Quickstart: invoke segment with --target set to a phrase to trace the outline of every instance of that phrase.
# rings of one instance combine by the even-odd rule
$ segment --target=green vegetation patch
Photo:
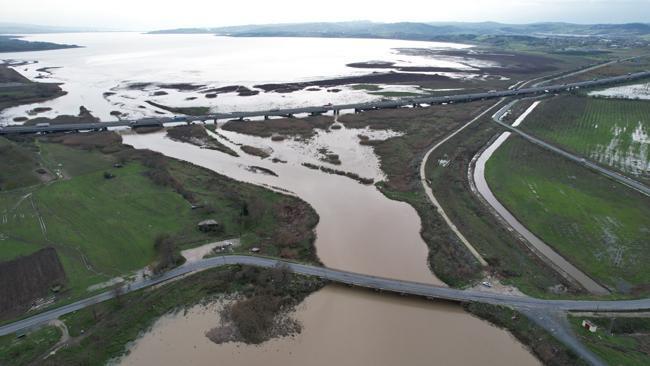
[[[46,356],[46,352],[58,342],[61,336],[61,332],[58,327],[50,326],[46,326],[35,331],[27,333],[25,336],[18,338],[13,334],[0,337],[0,364],[5,365],[28,365],[35,361],[40,361],[40,358]]]
[[[562,366],[569,366],[588,365],[585,361],[578,357],[575,353],[560,342],[551,334],[539,326],[532,322],[526,317],[507,307],[478,303],[463,304],[463,308],[469,312],[499,327],[505,328],[510,332],[522,343],[528,346],[534,355],[541,360],[543,364],[547,365]]]
[[[602,164],[608,165],[633,177],[650,181],[650,103],[646,101],[606,99],[571,96],[563,96],[544,101],[535,110],[522,125],[523,129],[545,140],[557,143],[570,150]]]
[[[628,188],[572,162],[538,147],[518,137],[513,137],[498,149],[486,165],[486,178],[496,197],[527,227],[566,258],[596,279],[623,292],[634,291],[650,283],[650,239],[650,199]]]
[[[406,202],[414,207],[422,220],[421,235],[429,247],[429,263],[436,275],[451,286],[463,286],[481,277],[481,269],[478,263],[450,229],[428,199],[419,179],[419,168],[424,152],[445,136],[472,118],[488,105],[484,102],[465,103],[461,109],[450,106],[434,106],[426,108],[373,111],[352,115],[341,115],[338,120],[349,128],[388,129],[404,133],[405,135],[371,143],[380,159],[382,170],[386,173],[387,181],[379,183],[379,187],[386,196],[392,199]],[[368,144],[368,141],[360,140],[360,143]]]
[[[49,175],[47,171],[42,170],[42,174],[37,173],[42,166],[36,157],[28,151],[26,151],[15,143],[0,137],[0,191],[12,190],[12,189],[34,185],[40,182],[39,176],[42,176],[45,181]]]
[[[610,365],[641,366],[650,364],[650,318],[629,318],[625,317],[617,318],[589,318],[574,316],[569,318],[570,322],[581,341],[604,361]],[[595,334],[582,327],[582,320],[588,320],[598,327]]]
[[[14,83],[16,85],[0,88],[0,111],[6,108],[22,104],[35,103],[62,96],[66,93],[57,84],[51,83],[40,83],[32,82],[14,70],[5,65],[0,65],[0,83]],[[0,35],[0,50],[2,47],[2,43],[3,37]]]
[[[526,294],[538,297],[553,297],[559,295],[548,291],[554,289],[562,290],[560,284],[573,293],[580,290],[574,287],[546,265],[506,228],[502,225],[470,189],[468,178],[468,171],[471,160],[490,140],[494,136],[501,131],[487,116],[464,130],[434,151],[430,156],[426,166],[426,177],[438,201],[452,221],[489,264],[489,270],[498,276],[502,283],[513,285]]]
[[[356,90],[375,91],[379,91],[383,89],[382,87],[376,84],[356,84],[351,86],[351,89]]]
[[[315,226],[319,218],[311,207],[301,200],[248,184],[235,181],[202,168],[146,151],[130,149],[103,133],[65,135],[21,142],[28,148],[15,144],[22,152],[33,157],[25,163],[40,159],[56,178],[48,183],[0,193],[0,261],[7,261],[49,246],[55,248],[64,268],[68,280],[58,298],[69,300],[87,295],[87,287],[116,277],[128,275],[151,264],[158,266],[163,259],[173,261],[161,267],[175,264],[179,255],[168,253],[223,239],[241,237],[242,245],[236,249],[245,253],[252,247],[260,247],[263,254],[298,260],[317,261],[313,243]],[[219,229],[207,232],[198,231],[197,224],[206,219],[216,220]],[[156,250],[154,242],[166,243]]]
[[[206,115],[210,113],[210,107],[176,107],[168,106],[151,101],[147,101],[145,102],[153,106],[170,112],[175,113],[191,116],[197,116]]]
[[[285,299],[285,303],[297,304],[309,294],[324,285],[321,280],[299,276],[289,276],[288,281],[277,281],[275,275],[276,269],[260,269],[248,267],[231,266],[208,270],[168,284],[160,288],[142,291],[120,296],[116,299],[81,310],[63,317],[72,337],[79,341],[68,347],[62,349],[55,355],[42,362],[43,365],[75,365],[104,364],[110,359],[120,356],[126,351],[126,344],[134,341],[161,316],[186,309],[200,302],[205,303],[218,300],[222,295],[236,292],[247,298],[258,298],[262,296],[269,298],[280,297]],[[215,328],[220,322],[215,318]],[[257,324],[245,324],[253,327]]]

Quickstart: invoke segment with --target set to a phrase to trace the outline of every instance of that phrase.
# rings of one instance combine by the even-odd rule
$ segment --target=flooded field
[[[456,305],[436,304],[421,300],[368,292],[332,285],[308,297],[298,309],[295,316],[303,325],[303,332],[294,338],[275,339],[258,346],[248,346],[239,343],[213,344],[204,334],[219,323],[218,306],[196,306],[184,314],[169,315],[160,319],[146,335],[135,343],[129,355],[123,358],[119,364],[126,366],[155,365],[261,365],[370,365],[383,366],[406,365],[495,365],[541,365],[538,361],[509,334],[467,314]]]
[[[468,314],[456,305],[361,291],[331,285],[313,294],[298,307],[295,317],[303,324],[303,332],[294,338],[275,339],[258,346],[249,346],[239,343],[213,344],[205,336],[205,332],[218,325],[218,306],[195,307],[186,314],[169,315],[161,319],[132,346],[130,354],[120,361],[122,365],[177,364],[210,365],[218,361],[230,365],[268,364],[313,365],[394,365],[398,364],[427,365],[434,361],[446,365],[482,364],[487,365],[538,365],[538,361],[508,333]],[[139,148],[146,148],[205,167],[237,179],[293,193],[309,202],[320,215],[316,242],[317,254],[324,264],[329,267],[376,275],[436,284],[442,284],[427,267],[427,247],[419,235],[420,219],[411,206],[387,199],[372,185],[365,185],[346,177],[328,174],[301,166],[304,162],[329,166],[317,158],[319,149],[326,148],[340,157],[341,165],[332,167],[378,180],[384,179],[376,156],[370,147],[359,144],[359,133],[377,139],[395,136],[395,132],[343,128],[339,130],[320,131],[310,141],[290,140],[279,142],[217,129],[219,141],[240,152],[238,144],[251,145],[265,150],[272,155],[265,159],[244,154],[239,158],[171,140],[161,132],[145,135],[123,134],[124,142]],[[272,170],[278,176],[256,173],[247,168],[252,165]],[[273,158],[287,163],[272,163]]]
[[[641,83],[643,84],[638,84],[619,86],[608,88],[606,89],[593,91],[588,93],[588,95],[593,96],[605,97],[612,98],[633,99],[637,99],[646,100],[650,99],[650,83]]]
[[[144,135],[124,134],[124,142],[137,148],[146,148],[199,165],[236,179],[290,192],[302,198],[315,208],[320,217],[317,232],[316,248],[318,257],[327,267],[374,275],[437,284],[441,283],[431,272],[427,265],[428,248],[419,235],[420,219],[414,209],[405,203],[389,200],[373,185],[364,185],[348,177],[324,173],[301,165],[305,163],[328,166],[335,169],[356,173],[364,178],[383,179],[377,158],[370,147],[359,144],[359,134],[363,134],[374,140],[395,136],[396,132],[344,128],[327,132],[320,132],[308,143],[298,140],[272,141],[268,138],[253,137],[219,129],[219,133],[232,142],[220,137],[220,141],[240,153],[239,158],[216,151],[170,140],[162,132]],[[331,165],[318,159],[318,149],[326,148],[339,156],[342,165]],[[271,156],[265,159],[243,153],[235,143],[257,147],[270,152]],[[278,177],[250,170],[251,165],[272,170]],[[273,158],[287,163],[273,163]]]
[[[25,35],[26,40],[80,45],[84,47],[50,51],[2,54],[3,60],[39,61],[32,64],[14,67],[17,71],[34,81],[63,83],[62,88],[69,94],[44,103],[24,105],[4,110],[0,116],[0,123],[7,124],[37,107],[52,109],[38,114],[50,118],[62,114],[77,115],[82,104],[103,121],[117,120],[111,112],[122,113],[121,118],[140,118],[146,116],[170,115],[169,111],[150,105],[147,101],[175,107],[209,107],[212,112],[223,112],[321,105],[328,103],[361,102],[380,99],[381,95],[374,95],[347,87],[310,88],[291,92],[266,92],[253,86],[260,84],[298,82],[370,74],[369,70],[347,67],[348,63],[374,61],[378,60],[405,66],[445,67],[468,71],[476,70],[471,66],[478,61],[459,58],[400,54],[397,50],[407,48],[458,49],[470,47],[461,44],[388,40],[304,38],[242,38],[220,37],[208,34],[160,35],[121,32],[117,33],[81,33]],[[383,91],[410,92],[423,92],[407,85],[389,89]],[[242,86],[245,96],[233,90],[214,90]],[[437,73],[457,77],[453,73]]]
[[[492,192],[487,182],[485,175],[486,163],[498,148],[502,146],[511,135],[511,132],[504,132],[482,153],[477,160],[473,175],[474,182],[479,193],[498,214],[504,220],[532,246],[531,249],[545,259],[567,277],[574,280],[590,292],[600,294],[608,294],[607,290],[579,269],[565,259],[550,246],[524,226],[521,222],[502,205]],[[540,103],[535,101],[512,125],[518,128],[524,120]]]

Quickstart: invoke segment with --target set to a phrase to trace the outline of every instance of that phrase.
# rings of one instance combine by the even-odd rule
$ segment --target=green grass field
[[[560,145],[567,149],[600,163],[614,168],[633,177],[650,181],[650,101],[606,99],[571,96],[563,96],[544,101],[525,121],[522,128],[543,139]]]
[[[584,271],[605,284],[624,292],[633,291],[650,282],[650,245],[650,199],[634,191],[556,155],[548,152],[515,136],[508,140],[492,157],[487,163],[486,178],[496,197],[523,223],[534,233]]]
[[[180,192],[173,186],[155,183],[148,174],[152,169],[137,150],[123,150],[129,156],[121,169],[112,166],[119,156],[37,140],[11,145],[23,156],[30,157],[24,161],[31,170],[34,164],[50,172],[54,180],[24,188],[0,192],[0,261],[7,261],[49,246],[55,248],[64,267],[68,280],[65,295],[68,299],[86,295],[88,286],[106,281],[117,276],[128,275],[155,262],[158,257],[153,245],[157,236],[164,234],[170,235],[179,250],[209,242],[238,237],[242,238],[241,252],[253,246],[262,247],[266,255],[290,255],[295,259],[315,260],[312,229],[317,221],[317,216],[309,206],[298,200],[257,187],[234,181],[206,170],[174,160],[161,158],[157,164],[163,164],[169,175],[184,191]],[[222,229],[214,233],[203,233],[196,229],[197,222],[208,218],[217,219]],[[192,204],[181,193],[192,195],[194,202],[199,202],[210,209],[191,210]],[[240,216],[243,204],[247,204],[249,213],[245,218]],[[281,216],[286,212],[300,212],[299,217]],[[105,172],[110,172],[115,178],[106,179]],[[11,176],[11,171],[2,173],[0,177]],[[19,163],[14,165],[14,169],[23,170]],[[290,230],[294,235],[285,235]]]
[[[41,356],[57,343],[61,336],[61,331],[57,328],[53,326],[47,326],[26,334],[25,337],[18,338],[13,334],[0,337],[0,365],[24,365],[37,364],[35,358]]]
[[[650,319],[646,318],[614,318],[616,319],[600,318],[570,317],[570,322],[581,341],[597,355],[609,365],[634,366],[644,366],[650,364]],[[598,326],[596,333],[592,333],[587,330],[582,328],[581,325],[583,319],[587,319]]]
[[[199,218],[191,212],[190,204],[171,189],[157,186],[143,175],[145,169],[141,164],[131,163],[120,169],[110,169],[117,177],[105,180],[102,170],[77,175],[70,179],[57,181],[36,188],[31,192],[9,192],[0,196],[0,211],[3,217],[0,228],[5,238],[0,244],[0,260],[7,260],[31,253],[42,247],[51,246],[56,248],[70,281],[69,286],[76,292],[83,292],[87,286],[144,267],[156,258],[152,242],[156,236],[163,233],[174,234],[182,230],[192,228]],[[85,166],[70,163],[71,171],[79,173]],[[44,148],[50,155],[49,148],[67,148],[57,145],[51,145]],[[82,156],[87,154],[80,151],[71,151]]]

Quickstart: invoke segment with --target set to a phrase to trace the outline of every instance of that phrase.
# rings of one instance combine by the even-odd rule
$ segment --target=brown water
[[[120,361],[123,365],[366,365],[475,365],[539,365],[538,361],[508,333],[466,313],[458,306],[383,294],[377,294],[335,286],[330,286],[309,296],[299,307],[296,316],[303,324],[303,332],[295,338],[274,339],[258,347],[232,343],[221,345],[212,344],[203,334],[218,324],[217,306],[194,308],[185,315],[180,314],[163,317],[133,345],[130,354]],[[236,179],[291,191],[312,205],[320,216],[315,243],[319,258],[329,267],[381,276],[438,284],[442,284],[429,270],[426,259],[429,252],[420,236],[420,218],[411,206],[387,199],[373,186],[364,186],[351,179],[308,169],[300,165],[303,161],[327,166],[317,158],[318,147],[325,147],[339,155],[343,163],[337,169],[357,172],[360,176],[384,179],[376,158],[371,148],[359,145],[357,135],[361,133],[375,139],[395,135],[388,132],[343,129],[319,134],[308,144],[296,141],[273,142],[266,139],[219,131],[233,141],[273,150],[272,156],[288,162],[280,164],[244,154],[239,158],[166,139],[163,132],[145,135],[124,134],[124,142],[139,148],[146,148],[211,169]],[[246,167],[251,165],[261,166],[277,173],[278,177],[250,172]],[[239,151],[239,147],[220,140]]]
[[[217,306],[196,306],[187,313],[167,316],[160,319],[149,333],[136,342],[129,355],[120,361],[123,366],[152,365],[315,365],[393,366],[398,365],[539,365],[538,361],[509,334],[467,314],[455,305],[436,304],[416,299],[361,291],[332,285],[308,297],[295,314],[304,326],[302,333],[293,338],[274,339],[259,346],[248,346],[238,343],[214,344],[204,336],[205,332],[219,324]]]
[[[318,257],[328,267],[379,276],[437,284],[442,284],[431,272],[427,264],[428,250],[420,235],[420,218],[410,205],[388,199],[373,186],[363,185],[349,178],[309,169],[299,164],[306,162],[322,165],[328,165],[318,160],[317,151],[319,147],[326,147],[340,156],[343,165],[331,167],[341,170],[355,172],[364,177],[382,179],[383,175],[379,168],[377,159],[370,147],[359,145],[357,135],[361,133],[374,139],[395,135],[387,132],[352,129],[342,129],[318,134],[310,144],[297,141],[272,142],[269,138],[261,138],[223,131],[219,131],[231,141],[273,150],[272,156],[284,160],[286,164],[272,162],[271,158],[263,159],[245,154],[237,147],[222,139],[242,156],[238,158],[222,153],[170,140],[162,133],[139,135],[124,135],[124,142],[138,148],[146,148],[208,168],[238,180],[289,190],[309,203],[319,213],[320,221],[316,230],[317,236],[316,245]],[[252,165],[259,166],[273,170],[279,177],[251,172],[245,168]]]

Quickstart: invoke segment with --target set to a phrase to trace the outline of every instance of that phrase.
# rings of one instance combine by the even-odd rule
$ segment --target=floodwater
[[[384,294],[379,294],[331,285],[309,296],[298,309],[295,316],[303,325],[302,333],[293,338],[273,339],[259,346],[249,346],[238,343],[214,344],[203,334],[219,324],[217,306],[196,306],[184,314],[168,315],[157,321],[152,330],[134,344],[129,354],[121,360],[121,366],[160,365],[266,365],[357,366],[434,365],[457,366],[473,365],[516,366],[541,365],[534,357],[508,333],[465,313],[458,306]]]
[[[485,167],[486,163],[492,155],[510,136],[511,132],[504,132],[480,155],[476,162],[474,173],[474,180],[477,189],[480,194],[509,225],[529,242],[537,253],[545,258],[566,277],[574,280],[588,291],[597,294],[608,294],[609,292],[599,284],[565,259],[542,240],[529,230],[519,221],[499,202],[490,189],[485,177]],[[518,127],[524,120],[537,106],[540,102],[534,102],[512,125]]]
[[[44,51],[0,54],[0,59],[39,62],[14,68],[33,81],[65,83],[61,86],[69,94],[47,102],[9,108],[0,114],[0,123],[7,124],[36,107],[50,107],[51,111],[38,114],[45,117],[53,117],[60,114],[77,115],[82,104],[103,121],[115,120],[110,111],[120,111],[129,119],[170,113],[145,103],[149,100],[176,107],[209,106],[213,112],[221,112],[268,109],[368,101],[382,98],[362,91],[342,87],[340,92],[329,92],[326,87],[313,91],[303,90],[291,93],[261,93],[253,96],[239,97],[236,93],[220,94],[217,98],[209,99],[199,90],[179,90],[151,85],[132,88],[133,83],[190,83],[203,85],[201,91],[225,86],[242,85],[251,88],[257,84],[295,82],[367,74],[370,70],[346,67],[347,63],[377,61],[393,62],[403,66],[430,66],[451,67],[460,70],[475,70],[471,65],[480,61],[457,58],[431,57],[399,54],[397,48],[466,48],[470,46],[448,43],[391,40],[300,38],[239,38],[221,37],[205,34],[173,35],[152,35],[136,33],[73,33],[57,34],[24,35],[26,40],[80,45],[84,48]],[[412,91],[406,86],[401,86],[397,91]],[[156,95],[164,91],[168,95]]]
[[[325,173],[302,166],[304,162],[331,167],[340,170],[354,172],[365,178],[383,179],[378,160],[371,147],[360,145],[358,135],[363,134],[375,140],[397,135],[393,132],[362,129],[343,129],[318,133],[309,144],[294,139],[275,143],[269,138],[260,138],[219,130],[221,134],[231,141],[272,151],[271,158],[263,159],[243,153],[239,147],[219,137],[221,142],[240,152],[239,159],[220,152],[170,140],[162,133],[140,135],[128,134],[123,136],[124,142],[137,148],[146,148],[205,167],[235,179],[290,191],[310,204],[321,217],[316,230],[317,238],[315,243],[318,257],[328,267],[367,274],[435,284],[442,284],[428,268],[427,261],[428,250],[420,235],[420,220],[415,210],[408,204],[387,199],[376,187],[363,185],[347,177]],[[319,160],[318,148],[326,148],[340,156],[341,166],[330,165]],[[258,166],[274,171],[279,177],[250,171],[249,166]],[[272,163],[273,157],[288,163]]]
[[[130,354],[120,361],[122,365],[179,364],[202,365],[250,365],[257,364],[280,365],[428,365],[433,364],[456,365],[539,365],[538,361],[508,333],[468,314],[456,305],[361,291],[332,285],[312,294],[299,306],[295,316],[303,325],[303,332],[294,338],[274,339],[259,346],[249,346],[237,343],[218,345],[211,343],[205,336],[205,332],[218,325],[217,309],[197,306],[186,314],[169,315],[162,318],[132,346]],[[373,186],[366,186],[348,178],[311,170],[300,164],[304,162],[329,165],[318,160],[318,149],[325,147],[340,157],[342,164],[337,169],[356,172],[363,177],[383,179],[378,160],[371,148],[359,144],[359,134],[379,139],[397,136],[396,132],[352,129],[319,132],[309,143],[291,139],[281,142],[219,130],[219,134],[234,142],[260,147],[272,152],[271,158],[263,159],[242,154],[240,158],[170,140],[162,133],[140,135],[123,133],[124,142],[138,148],[148,148],[216,171],[236,179],[292,192],[311,204],[320,216],[315,244],[319,258],[329,267],[375,275],[443,285],[431,272],[427,265],[427,249],[419,234],[421,221],[412,206],[387,199]],[[274,170],[278,177],[254,173],[247,169],[251,164]],[[284,164],[270,162],[273,157],[288,161]],[[237,146],[220,137],[220,141],[237,150]]]

